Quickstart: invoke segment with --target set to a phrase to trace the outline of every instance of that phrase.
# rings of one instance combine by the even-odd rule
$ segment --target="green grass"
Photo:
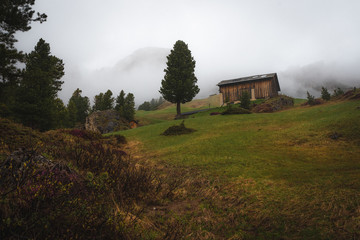
[[[160,110],[152,111],[147,111],[139,110],[141,111],[136,111],[136,115],[135,118],[139,120],[141,125],[146,125],[164,122],[165,121],[173,120],[175,118],[176,114],[176,107],[172,105],[168,107]],[[199,108],[187,107],[182,105],[181,110],[183,112],[193,111],[196,110],[209,108],[205,106]]]
[[[139,122],[141,126],[152,124],[160,123],[166,121],[173,120],[176,115],[176,104],[171,104],[162,109],[154,111],[145,111],[141,110],[136,112],[135,118],[140,121]],[[213,96],[206,99],[198,99],[181,105],[181,111],[182,113],[196,110],[203,109],[218,107],[219,103],[218,96]]]
[[[223,115],[209,116],[209,112],[196,114],[185,121],[185,126],[198,130],[192,134],[172,137],[159,135],[170,126],[180,124],[180,120],[159,122],[155,124],[121,132],[129,141],[139,141],[144,155],[155,156],[154,161],[173,166],[199,170],[208,179],[213,180],[220,179],[224,186],[232,185],[230,192],[235,189],[242,188],[244,179],[254,182],[253,188],[245,190],[256,199],[261,199],[261,205],[257,211],[268,219],[270,229],[258,230],[264,238],[278,238],[282,237],[323,239],[330,238],[341,238],[358,235],[350,233],[359,230],[360,216],[360,144],[360,101],[348,101],[346,102],[334,102],[312,107],[299,107],[284,111],[268,114]],[[251,220],[244,221],[250,223],[258,218],[251,209],[244,214]],[[335,132],[341,135],[340,139],[334,140],[328,136]],[[298,106],[304,100],[295,100]],[[227,233],[232,235],[234,228]]]
[[[158,124],[120,132],[130,140],[136,139],[142,142],[145,150],[159,151],[173,163],[182,165],[203,167],[210,172],[213,165],[215,173],[225,171],[228,175],[233,176],[244,174],[254,177],[267,175],[280,166],[287,168],[292,168],[294,163],[288,160],[295,160],[296,164],[306,163],[306,159],[311,159],[323,152],[325,158],[331,160],[346,157],[341,154],[334,155],[333,152],[343,148],[359,146],[342,141],[331,140],[327,135],[333,131],[344,132],[346,137],[350,137],[359,130],[356,124],[360,118],[360,111],[353,110],[359,102],[348,102],[317,107],[294,109],[272,114],[260,114],[224,116],[220,115],[214,116],[209,116],[209,112],[199,113],[196,117],[185,120],[185,126],[198,130],[192,135],[171,137],[159,136],[162,132],[172,125],[181,123],[179,121],[165,121]],[[255,166],[257,164],[265,164],[269,167],[263,169]],[[251,166],[246,165],[251,161]],[[318,147],[320,152],[315,151]]]
[[[308,101],[306,100],[308,99],[303,99],[295,98],[294,101],[294,105],[297,106],[298,106]]]

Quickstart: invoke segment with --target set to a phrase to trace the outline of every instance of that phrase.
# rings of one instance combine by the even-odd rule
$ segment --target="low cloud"
[[[331,92],[338,87],[345,89],[353,88],[354,86],[359,87],[360,83],[360,69],[353,64],[325,63],[327,62],[318,62],[299,67],[290,67],[284,71],[279,72],[278,74],[282,92],[291,96],[298,97],[305,97],[307,91],[316,96],[320,96],[321,88],[325,87]]]
[[[83,94],[89,97],[92,102],[94,96],[109,89],[113,92],[113,96],[116,97],[122,89],[127,93],[132,92],[135,96],[135,100],[137,105],[147,100],[160,96],[159,92],[161,81],[164,76],[164,70],[166,67],[166,56],[170,53],[170,49],[162,48],[142,48],[121,60],[117,62],[114,66],[91,71],[81,74],[72,74],[67,77],[71,78],[75,75],[78,77],[76,83],[64,85],[64,90],[68,92],[76,90],[76,86],[83,90]],[[71,87],[75,88],[72,90],[68,89]],[[73,81],[69,79],[70,80],[65,83]]]
[[[160,86],[165,73],[166,63],[170,50],[165,48],[141,48],[119,61],[111,67],[104,68],[87,72],[82,72],[76,68],[71,69],[65,77],[65,83],[60,96],[63,99],[69,99],[72,93],[76,88],[80,88],[83,92],[83,96],[88,96],[92,102],[95,95],[110,89],[115,98],[122,89],[127,93],[132,92],[135,96],[136,106],[153,98],[158,98]],[[337,86],[345,90],[355,87],[360,87],[360,69],[354,64],[343,62],[339,63],[335,62],[332,63],[322,61],[302,66],[294,66],[278,72],[279,81],[282,93],[295,97],[305,98],[307,90],[313,95],[320,97],[321,87],[326,87],[331,93]],[[215,85],[222,80],[226,80],[229,74],[226,72],[217,72],[215,68],[210,71],[205,71],[201,68],[196,70],[200,92],[195,98],[206,98],[211,94],[218,93],[218,87]],[[263,74],[268,72],[261,71],[253,74]],[[248,75],[240,75],[234,77],[245,77]]]

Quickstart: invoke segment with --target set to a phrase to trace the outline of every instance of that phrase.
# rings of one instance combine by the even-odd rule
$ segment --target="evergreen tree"
[[[11,105],[15,104],[15,92],[17,89],[21,75],[21,71],[18,69],[17,64],[23,61],[24,56],[22,52],[17,51],[14,45],[17,41],[14,34],[19,31],[24,32],[30,30],[30,24],[34,21],[38,21],[41,23],[46,20],[47,15],[43,14],[37,13],[37,17],[34,18],[34,12],[32,8],[36,0],[25,0],[17,1],[3,0],[0,4],[0,103]]]
[[[307,99],[308,99],[307,103],[310,105],[315,105],[315,100],[314,96],[312,96],[307,90]]]
[[[69,101],[68,106],[67,104],[68,120],[69,118],[68,123],[69,127],[73,128],[74,127],[75,127],[77,120],[77,109],[75,101]]]
[[[114,107],[114,98],[112,96],[113,94],[111,90],[107,90],[107,92],[105,92],[103,100],[104,107],[106,110],[109,109],[113,109]]]
[[[105,93],[100,93],[100,94],[95,96],[94,98],[94,102],[93,111],[102,111],[106,110],[113,109],[114,99],[112,96],[112,92],[109,90],[104,94]]]
[[[245,109],[250,109],[250,96],[249,91],[246,91],[246,90],[242,92],[240,99],[241,103],[240,101],[240,106]]]
[[[128,121],[134,120],[135,112],[135,106],[134,95],[132,93],[128,93],[125,99],[124,104],[123,115]]]
[[[195,95],[199,92],[199,87],[195,84],[197,83],[197,79],[194,73],[195,69],[195,61],[192,56],[187,44],[179,40],[175,44],[173,49],[167,58],[167,68],[164,70],[165,74],[164,78],[161,83],[161,87],[159,91],[166,100],[177,104],[177,116],[181,115],[180,103],[185,103],[192,100]]]
[[[57,98],[58,99],[55,99],[54,109],[55,109],[54,128],[63,128],[70,127],[69,124],[69,115],[66,107],[61,99]]]
[[[57,92],[61,90],[61,86],[64,82],[60,80],[64,73],[64,65],[61,59],[54,56],[50,55],[50,46],[42,39],[40,39],[32,52],[24,57],[26,66],[24,72],[23,77],[20,83],[18,97],[16,105],[16,113],[23,124],[40,130],[46,130],[51,129],[54,125],[54,119],[56,115],[55,108],[55,100],[57,97]]]
[[[121,91],[117,97],[116,100],[115,110],[121,113],[123,111],[125,100],[125,93],[122,89]]]
[[[142,104],[140,106],[139,104],[138,110],[142,110],[147,111],[153,110],[151,108],[151,106],[150,102],[146,101]]]
[[[150,108],[151,110],[155,110],[157,106],[157,99],[156,101],[153,97],[150,102]]]
[[[77,88],[72,95],[72,96],[69,100],[69,104],[73,102],[76,108],[76,112],[75,119],[72,119],[72,121],[76,122],[85,123],[86,119],[87,115],[88,116],[90,108],[90,102],[88,97],[83,97],[81,96],[82,90],[81,90],[78,88]]]
[[[330,94],[326,88],[322,87],[322,89],[321,93],[322,99],[327,101],[330,100],[331,97]]]
[[[103,95],[105,94],[101,93],[97,94],[99,95],[95,95],[94,99],[94,103],[92,111],[100,111],[104,110],[103,107],[103,100],[104,96]]]

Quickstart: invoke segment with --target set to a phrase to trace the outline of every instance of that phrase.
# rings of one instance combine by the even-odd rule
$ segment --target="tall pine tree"
[[[90,109],[90,102],[88,97],[83,97],[81,96],[82,90],[81,90],[78,88],[77,88],[72,95],[72,96],[69,100],[68,106],[73,103],[76,109],[76,114],[71,114],[73,115],[69,117],[72,119],[69,119],[73,122],[85,123],[86,117],[88,116]],[[75,116],[75,120],[74,118]]]
[[[125,98],[123,111],[123,115],[128,121],[134,120],[135,112],[135,106],[134,95],[132,93],[128,93],[126,97]]]
[[[16,49],[14,45],[17,41],[14,34],[19,31],[24,32],[31,29],[30,22],[37,21],[41,22],[46,21],[47,16],[44,14],[37,13],[37,17],[33,17],[35,12],[31,7],[35,4],[35,0],[23,0],[19,1],[7,0],[2,0],[0,4],[0,116],[2,111],[9,111],[10,107],[13,107],[17,89],[22,72],[18,68],[18,63],[24,61],[24,54]]]
[[[42,39],[40,39],[32,52],[24,57],[26,66],[24,72],[23,77],[20,83],[18,96],[16,106],[16,113],[23,124],[40,130],[47,130],[53,128],[55,124],[56,109],[56,105],[55,101],[57,97],[57,92],[61,90],[61,86],[64,82],[60,80],[64,73],[64,65],[61,59],[54,56],[50,55],[50,45]]]
[[[68,110],[61,99],[57,98],[56,100],[55,98],[54,110],[55,114],[54,121],[54,128],[62,128],[71,127],[69,124],[69,115]]]
[[[192,100],[196,95],[199,91],[197,84],[197,79],[194,72],[196,63],[192,56],[187,44],[179,39],[175,44],[173,49],[167,58],[167,68],[164,70],[165,74],[164,78],[161,83],[161,87],[159,92],[161,93],[164,99],[177,105],[177,116],[181,116],[181,111],[180,104],[188,102]]]
[[[121,113],[123,111],[125,100],[125,93],[122,89],[121,91],[117,97],[116,100],[115,110]]]

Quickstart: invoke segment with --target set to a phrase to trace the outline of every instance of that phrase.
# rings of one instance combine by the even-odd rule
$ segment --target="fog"
[[[30,32],[16,34],[19,41],[16,46],[26,52],[30,52],[41,37],[50,43],[52,54],[64,60],[65,70],[63,89],[58,95],[66,102],[77,87],[83,90],[83,94],[93,99],[94,95],[110,89],[116,97],[120,90],[134,93],[136,104],[160,96],[158,92],[166,64],[166,57],[177,40],[182,40],[187,43],[196,62],[196,74],[201,92],[195,97],[202,98],[218,92],[217,83],[223,80],[274,72],[278,73],[282,93],[297,97],[305,97],[307,90],[316,96],[323,85],[329,88],[360,86],[360,64],[360,1],[354,0],[301,0],[226,0],[222,1],[210,0],[158,0],[148,1],[134,0],[78,1],[62,0],[36,0],[35,10],[48,14],[48,21],[42,24],[34,23]]]
[[[286,70],[279,73],[279,78],[284,79],[282,82],[282,92],[291,96],[298,97],[305,97],[307,91],[313,95],[318,97],[321,96],[321,88],[325,87],[332,93],[334,89],[339,88],[346,90],[351,88],[360,86],[359,70],[355,64],[341,64],[333,62],[331,63],[318,62],[300,67],[290,67]]]

